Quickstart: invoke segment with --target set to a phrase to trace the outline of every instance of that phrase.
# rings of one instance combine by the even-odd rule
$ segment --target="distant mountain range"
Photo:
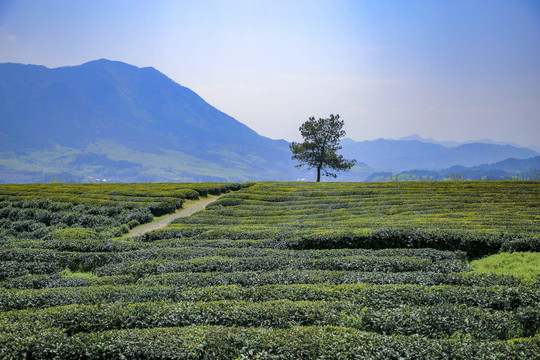
[[[445,169],[435,171],[423,170],[410,170],[395,174],[388,172],[379,172],[371,174],[366,180],[369,181],[405,181],[428,180],[436,181],[439,180],[540,180],[540,156],[528,159],[507,159],[503,161],[491,164],[484,164],[472,167],[466,167],[458,165]]]
[[[399,140],[415,140],[428,143],[432,143],[441,145],[449,147],[455,147],[461,145],[475,143],[479,143],[501,145],[508,145],[519,148],[524,146],[511,142],[495,141],[490,139],[472,140],[459,142],[455,141],[438,141],[432,138],[424,138],[420,136],[415,134],[416,135],[412,135],[400,138]],[[536,151],[533,147],[533,145],[527,147]]]
[[[416,169],[435,170],[442,169],[456,165],[468,167],[488,163],[498,162],[510,158],[525,159],[540,155],[531,149],[512,146],[481,143],[472,143],[449,147],[434,143],[429,143],[416,140],[395,140],[381,139],[370,141],[356,142],[345,138],[342,142],[344,157],[360,159],[371,168],[384,171],[397,172]]]
[[[176,83],[153,68],[140,68],[120,62],[102,59],[76,66],[50,69],[43,66],[6,63],[0,65],[0,182],[101,181],[137,182],[142,181],[235,181],[258,180],[312,180],[312,176],[294,168],[288,142],[266,138],[229,116],[211,106],[191,90]],[[522,159],[536,157],[538,153],[530,149],[509,145],[479,143],[463,144],[442,144],[416,137],[399,140],[380,140],[358,142],[344,138],[342,153],[346,158],[358,159],[358,163],[351,172],[338,176],[338,180],[362,181],[375,172],[399,172],[415,169],[435,171],[457,165],[468,167],[500,161],[510,158]]]

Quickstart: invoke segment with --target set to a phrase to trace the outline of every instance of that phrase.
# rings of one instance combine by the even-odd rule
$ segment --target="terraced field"
[[[215,195],[233,190],[237,190],[249,184],[210,183],[182,184],[166,184],[151,183],[147,184],[38,184],[16,185],[0,185],[0,238],[41,239],[53,236],[62,236],[63,229],[82,228],[97,232],[106,237],[122,236],[132,228],[151,221],[154,217],[172,213],[181,208],[184,201],[199,199],[200,196],[205,197],[209,194]]]
[[[21,231],[17,221],[36,221],[43,205],[55,220],[66,209],[79,206],[76,218],[119,206],[111,203],[117,195],[130,204],[124,214],[143,212],[151,215],[157,198],[168,198],[165,203],[176,204],[169,185],[141,185],[139,196],[161,193],[149,202],[135,200],[127,185],[114,185],[115,196],[103,189],[102,196],[70,193],[65,199],[43,184],[39,194],[22,186],[15,191],[0,187],[2,218],[16,208],[19,215],[2,220],[0,256],[0,358],[115,359],[538,359],[540,352],[540,282],[507,275],[483,274],[470,271],[469,261],[504,251],[540,251],[540,182],[421,182],[415,183],[260,183],[249,186],[233,184],[209,192],[229,192],[194,216],[177,219],[171,226],[136,237],[113,237],[126,231],[112,232],[106,225],[83,221],[48,223]],[[113,217],[116,225],[131,221],[124,215]],[[197,184],[198,197],[206,184]]]

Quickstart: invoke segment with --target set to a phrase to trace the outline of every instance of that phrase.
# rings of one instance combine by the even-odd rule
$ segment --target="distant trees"
[[[320,118],[317,120],[313,117],[301,125],[299,129],[304,140],[303,144],[294,142],[290,144],[290,148],[293,154],[292,159],[297,160],[301,163],[295,167],[304,167],[317,170],[317,177],[316,181],[320,183],[321,171],[324,176],[335,177],[338,175],[328,170],[341,171],[349,171],[354,165],[357,160],[347,160],[336,152],[342,148],[339,144],[341,140],[346,134],[343,129],[344,121],[339,119],[339,115],[335,115],[331,114],[329,118],[324,119]]]
[[[451,173],[449,174],[448,175],[448,180],[453,181],[464,181],[465,179],[465,178],[462,174],[458,173]]]

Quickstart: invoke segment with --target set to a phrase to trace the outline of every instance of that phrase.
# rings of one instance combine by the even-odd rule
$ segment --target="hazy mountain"
[[[397,180],[441,180],[445,179],[460,180],[540,180],[540,156],[527,159],[516,159],[512,158],[490,164],[482,164],[478,166],[468,167],[457,165],[449,168],[436,171],[420,170],[413,170],[407,171],[394,175],[388,172],[380,172],[372,174],[367,178],[367,181],[384,181],[395,180],[397,175]]]
[[[398,140],[380,139],[369,141],[356,142],[350,139],[344,139],[342,143],[344,157],[363,161],[368,166],[382,171],[397,172],[415,169],[438,170],[457,165],[468,167],[488,163],[492,163],[510,158],[523,159],[529,158],[539,155],[535,151],[525,148],[508,145],[500,145],[480,143],[474,143],[448,147],[440,144],[414,140]]]
[[[314,179],[314,175],[295,169],[287,141],[273,140],[262,136],[236,120],[211,106],[191,90],[176,83],[153,68],[140,68],[123,63],[101,59],[77,66],[50,69],[43,66],[6,63],[0,65],[0,182],[50,182],[52,178],[67,181],[94,181],[106,179],[110,181],[222,181]],[[451,147],[414,136],[404,140],[379,140],[358,142],[344,138],[342,153],[345,158],[358,160],[358,164],[348,173],[340,174],[336,180],[349,181],[361,181],[375,171],[401,171],[415,169],[436,170],[458,165],[469,167],[510,158],[528,158],[539,155],[533,150],[507,145],[485,144],[463,144]]]
[[[519,148],[524,148],[518,144],[512,142],[496,141],[489,139],[471,140],[459,142],[455,141],[438,141],[432,138],[424,138],[416,134],[400,138],[399,140],[403,140],[408,141],[414,140],[422,142],[442,145],[448,147],[455,147],[460,145],[476,143],[490,144],[499,145],[508,145]],[[528,148],[538,152],[539,148],[534,148],[534,146],[528,146]]]
[[[0,151],[4,152],[3,172],[40,170],[44,173],[68,173],[78,179],[85,176],[107,178],[118,180],[228,180],[289,179],[295,176],[287,142],[266,138],[208,104],[193,91],[174,82],[153,68],[138,68],[124,63],[105,60],[97,60],[78,66],[51,69],[41,66],[14,64],[0,64]]]
[[[442,145],[448,147],[452,147],[461,145],[462,143],[454,141],[438,141],[432,138],[424,138],[416,134],[415,134],[408,136],[399,138],[398,140],[409,141],[420,141],[420,142],[436,144]]]

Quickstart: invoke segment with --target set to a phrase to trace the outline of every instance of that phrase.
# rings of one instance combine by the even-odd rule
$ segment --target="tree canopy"
[[[320,117],[317,121],[313,116],[298,128],[305,142],[299,143],[294,142],[290,144],[290,148],[293,154],[292,159],[297,160],[301,163],[295,167],[306,167],[309,169],[317,169],[317,182],[320,182],[321,172],[324,176],[337,177],[336,173],[329,170],[338,172],[350,170],[356,162],[356,160],[345,160],[342,155],[338,155],[336,151],[341,150],[340,141],[346,134],[343,129],[344,121],[339,119],[339,115],[335,115],[331,114],[329,118],[324,119]]]

